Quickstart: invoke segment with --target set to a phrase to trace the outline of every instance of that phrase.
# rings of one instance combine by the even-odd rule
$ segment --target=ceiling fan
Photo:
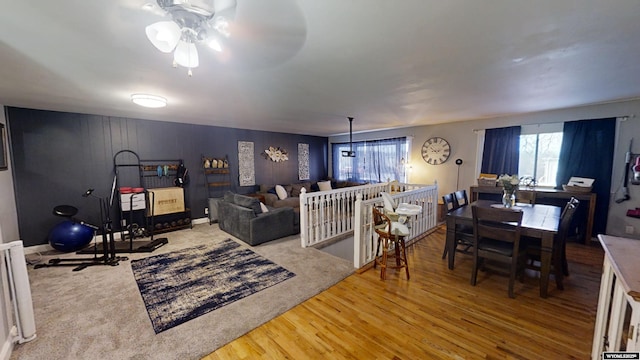
[[[177,67],[179,65],[188,68],[188,75],[192,76],[192,68],[199,67],[199,58],[196,43],[205,43],[211,48],[217,51],[222,51],[221,37],[230,37],[229,26],[235,17],[236,7],[236,0],[217,0],[213,1],[191,0],[157,0],[157,5],[170,16],[172,20],[155,22],[145,28],[146,36],[159,51],[166,53],[174,52],[173,66]]]
[[[200,58],[197,45],[206,45],[215,51],[218,62],[239,67],[260,67],[277,65],[292,57],[300,50],[306,39],[306,21],[302,12],[295,0],[156,0],[157,5],[170,19],[156,22],[147,26],[145,30],[147,37],[156,48],[165,53],[173,53],[173,66],[186,67],[191,77],[193,68],[200,66]]]

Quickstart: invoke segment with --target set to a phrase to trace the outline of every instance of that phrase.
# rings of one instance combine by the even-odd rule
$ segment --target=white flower
[[[508,190],[512,190],[516,188],[519,184],[520,180],[517,174],[511,175],[506,174],[502,174],[498,179],[499,182],[504,188]]]

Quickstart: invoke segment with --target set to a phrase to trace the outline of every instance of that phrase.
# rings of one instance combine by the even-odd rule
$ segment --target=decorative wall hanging
[[[283,162],[288,160],[288,156],[287,151],[279,147],[272,147],[270,146],[269,148],[265,150],[262,154],[265,158],[266,159],[271,160],[275,162]]]
[[[310,179],[309,168],[309,144],[299,143],[298,146],[298,164],[299,180],[306,180]]]
[[[254,143],[252,142],[238,141],[239,177],[239,186],[251,186],[255,185],[254,153]]]

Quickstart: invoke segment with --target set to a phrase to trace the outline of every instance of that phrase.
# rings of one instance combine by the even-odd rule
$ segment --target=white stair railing
[[[413,189],[391,195],[397,204],[404,203],[415,204],[421,206],[422,210],[420,214],[409,217],[408,222],[410,234],[405,240],[410,243],[422,234],[436,227],[437,223],[438,189],[437,184],[433,185],[413,185],[405,187]],[[357,199],[355,206],[354,243],[354,268],[360,268],[374,260],[376,252],[377,240],[377,235],[374,230],[372,211],[373,206],[383,206],[383,201],[381,197],[369,199]]]
[[[300,195],[300,212],[301,246],[306,247],[316,245],[352,232],[353,228],[354,205],[358,194],[364,199],[378,197],[380,192],[389,190],[388,182],[375,184],[363,185],[309,193],[303,188]]]

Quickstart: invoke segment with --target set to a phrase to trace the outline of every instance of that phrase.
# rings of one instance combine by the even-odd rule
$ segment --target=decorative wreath
[[[271,160],[275,162],[281,162],[286,161],[288,160],[288,156],[287,151],[279,147],[270,147],[264,151],[262,155],[266,158],[265,159]]]

